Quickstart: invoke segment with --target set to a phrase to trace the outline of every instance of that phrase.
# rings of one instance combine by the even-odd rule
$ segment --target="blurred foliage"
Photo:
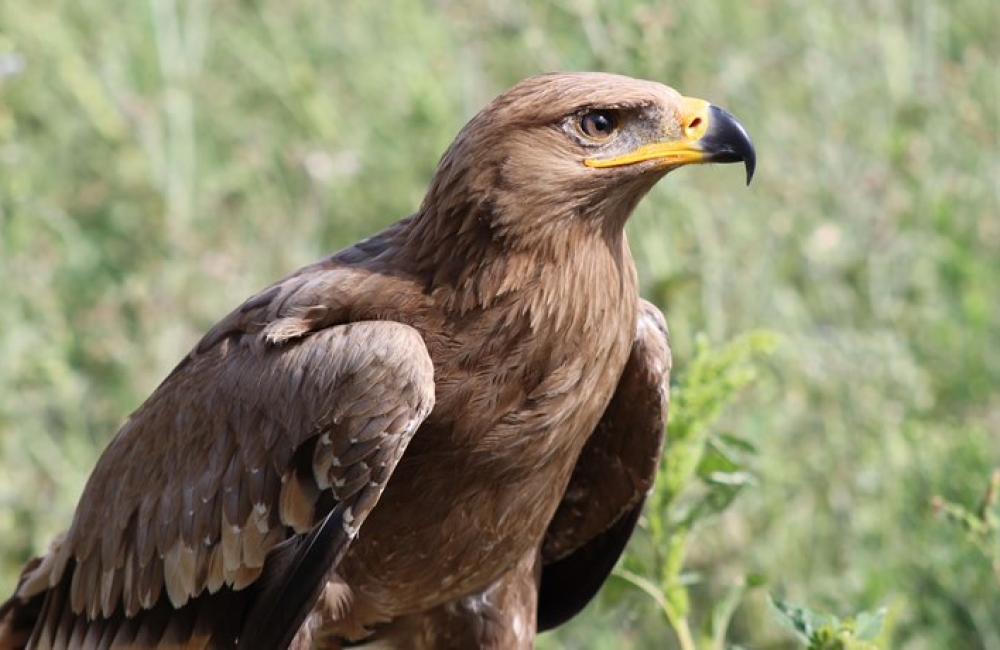
[[[717,425],[758,448],[748,461],[757,484],[696,533],[684,570],[701,578],[688,588],[695,626],[747,575],[764,574],[784,597],[835,612],[889,607],[892,648],[1000,648],[1000,587],[982,554],[934,517],[933,496],[958,504],[977,503],[984,478],[1000,461],[1000,239],[1000,4],[992,0],[851,0],[828,4],[786,0],[721,0],[717,2],[445,0],[340,1],[172,0],[67,2],[0,0],[0,477],[0,592],[10,590],[18,565],[66,526],[88,471],[114,430],[210,324],[254,289],[413,210],[449,138],[478,107],[519,78],[550,69],[600,69],[660,80],[731,109],[754,136],[761,162],[753,187],[743,189],[738,168],[685,169],[665,180],[640,207],[629,228],[645,291],[668,313],[679,376],[695,357],[699,332],[717,345],[753,328],[775,331],[782,341],[751,391],[736,399]],[[548,648],[670,648],[654,605],[621,580],[611,580],[603,598],[572,624],[540,641]],[[763,590],[750,590],[733,615],[728,642],[761,649],[797,647],[770,620]]]
[[[878,650],[881,646],[876,643],[882,630],[885,612],[879,611],[874,613],[862,612],[855,617],[842,620],[835,616],[816,613],[806,608],[778,600],[772,600],[771,603],[777,614],[778,620],[791,630],[806,644],[809,650]]]
[[[988,484],[978,505],[974,510],[936,496],[932,501],[932,507],[948,521],[964,532],[967,540],[990,562],[996,580],[1000,585],[1000,500],[1000,470],[994,470],[990,477]]]
[[[758,576],[735,584],[728,594],[716,603],[707,617],[704,635],[695,633],[690,624],[691,607],[689,586],[698,580],[697,576],[685,572],[685,560],[694,535],[703,524],[729,507],[740,492],[755,480],[747,470],[745,458],[756,452],[753,443],[738,436],[715,431],[713,426],[723,410],[756,376],[752,362],[755,356],[771,352],[776,342],[769,333],[757,332],[742,336],[715,350],[702,337],[697,341],[695,353],[681,381],[672,391],[669,421],[669,446],[664,455],[654,488],[648,499],[647,515],[624,560],[614,573],[650,596],[660,609],[682,650],[724,650],[730,621],[748,585],[757,586],[764,581]]]

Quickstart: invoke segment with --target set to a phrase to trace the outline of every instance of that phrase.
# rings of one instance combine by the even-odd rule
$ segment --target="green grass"
[[[781,341],[754,388],[728,409],[721,427],[754,441],[757,484],[720,517],[699,529],[688,567],[701,578],[691,589],[696,615],[748,572],[766,574],[770,586],[751,592],[737,612],[729,640],[754,648],[790,647],[791,637],[771,622],[765,591],[842,615],[887,606],[893,648],[1000,648],[999,587],[987,560],[930,508],[934,496],[973,505],[1000,460],[1000,48],[1000,5],[992,0],[847,0],[839,4],[756,0],[705,2],[490,2],[148,1],[75,3],[0,2],[0,593],[10,590],[19,564],[65,526],[96,455],[121,422],[213,321],[261,285],[412,211],[440,154],[463,122],[491,97],[524,76],[552,69],[601,69],[660,80],[738,114],[756,141],[760,164],[753,187],[744,189],[739,168],[687,169],[670,176],[643,203],[629,228],[647,295],[664,307],[670,322],[678,370],[683,374],[701,332],[718,344],[752,328],[773,330]],[[606,598],[546,646],[660,648],[666,632],[647,599],[613,583]]]

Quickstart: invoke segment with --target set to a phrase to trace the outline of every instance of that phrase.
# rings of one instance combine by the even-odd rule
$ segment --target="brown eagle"
[[[728,112],[655,83],[607,74],[571,73],[531,77],[495,99],[466,125],[443,156],[419,210],[380,233],[290,275],[250,298],[215,325],[119,430],[90,476],[69,529],[24,569],[15,593],[0,609],[0,648],[330,648],[370,644],[384,648],[531,648],[536,634],[572,618],[598,592],[632,532],[656,471],[663,443],[671,360],[665,320],[654,306],[642,300],[623,227],[637,203],[668,171],[690,163],[743,161],[750,181],[755,152],[745,131]]]

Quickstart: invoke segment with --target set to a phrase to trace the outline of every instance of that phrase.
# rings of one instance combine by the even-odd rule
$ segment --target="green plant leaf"
[[[820,632],[825,627],[837,629],[841,626],[838,617],[815,612],[806,607],[795,605],[782,600],[771,597],[769,601],[775,613],[776,620],[783,626],[799,635],[803,641],[810,642],[813,636]]]
[[[854,624],[854,633],[857,639],[872,641],[876,640],[881,633],[884,626],[886,611],[884,608],[873,612],[861,612],[855,617]]]

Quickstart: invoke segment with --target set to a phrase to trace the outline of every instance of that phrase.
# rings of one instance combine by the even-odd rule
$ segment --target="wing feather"
[[[621,554],[638,520],[643,503],[656,475],[664,442],[669,396],[669,377],[671,362],[668,331],[663,315],[650,303],[641,300],[636,336],[630,356],[611,402],[580,456],[564,496],[548,528],[542,547],[543,564],[538,605],[538,629],[543,631],[559,625],[578,613],[597,592]]]
[[[434,404],[433,366],[419,333],[407,325],[385,321],[345,322],[350,300],[335,295],[351,282],[344,272],[314,266],[252,298],[214,327],[123,426],[94,469],[66,538],[26,572],[15,598],[23,606],[45,596],[32,642],[39,647],[201,646],[233,644],[240,631],[230,621],[239,620],[269,592],[254,585],[280,547],[287,563],[320,572],[311,581],[322,580],[346,548],[374,504],[408,442]],[[283,603],[285,621],[304,617],[313,603]],[[214,617],[204,613],[222,601],[240,604],[242,611]],[[319,553],[296,541],[318,537],[340,545]],[[340,533],[322,532],[335,511]],[[217,630],[225,618],[228,638]],[[332,498],[320,498],[327,488]]]

